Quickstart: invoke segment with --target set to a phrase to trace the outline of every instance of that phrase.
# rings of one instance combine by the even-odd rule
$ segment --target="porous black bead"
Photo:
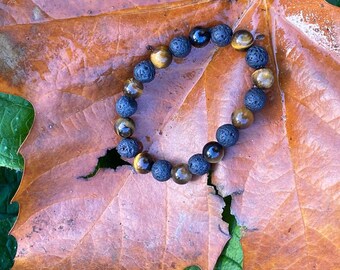
[[[209,30],[200,26],[197,26],[192,29],[189,34],[189,39],[191,43],[194,47],[200,48],[205,46],[209,43],[211,35],[210,34]]]
[[[190,158],[188,162],[189,171],[193,174],[198,175],[203,175],[209,172],[210,168],[211,168],[211,164],[205,160],[202,154],[196,154],[191,157]]]
[[[144,60],[140,62],[134,67],[134,73],[133,71],[134,77],[135,79],[143,83],[147,83],[152,81],[154,79],[155,75],[155,68],[151,61],[147,60]]]
[[[220,144],[225,147],[229,147],[235,145],[238,140],[239,136],[239,132],[237,128],[234,125],[230,124],[224,124],[217,129],[216,134],[216,138],[219,144]]]
[[[170,41],[169,48],[170,51],[174,57],[183,58],[187,56],[188,56],[191,51],[191,44],[188,38],[184,36],[177,36]]]
[[[266,96],[263,90],[259,88],[251,88],[246,94],[244,100],[245,106],[250,110],[254,112],[261,110],[265,105],[266,101]]]
[[[226,46],[231,43],[233,32],[232,30],[228,25],[224,24],[219,24],[221,25],[217,25],[211,28],[210,29],[211,38],[212,42],[216,44],[217,46],[222,47]]]
[[[255,69],[263,68],[268,62],[269,57],[267,52],[266,49],[260,46],[251,46],[253,47],[249,48],[246,54],[246,61],[249,66]]]
[[[134,157],[138,154],[139,150],[139,145],[137,140],[133,138],[124,138],[126,139],[122,139],[117,146],[117,151],[120,155],[121,157],[126,158],[130,158]]]
[[[171,172],[172,166],[170,162],[165,160],[158,160],[153,164],[152,169],[151,171],[154,178],[159,181],[166,181],[171,178]]]
[[[122,96],[117,100],[116,105],[116,110],[119,115],[124,118],[132,116],[137,110],[138,105],[135,99],[126,96]]]

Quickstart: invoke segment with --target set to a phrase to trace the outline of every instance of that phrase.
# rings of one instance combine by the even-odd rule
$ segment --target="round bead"
[[[232,123],[236,128],[240,129],[244,129],[250,126],[254,121],[254,116],[252,112],[248,109],[246,107],[242,107],[242,108],[237,109],[233,112],[231,117],[232,121]]]
[[[177,183],[178,184],[185,184],[189,182],[192,178],[192,174],[190,172],[187,164],[181,163],[183,164],[179,164],[173,167],[171,171],[173,181]]]
[[[246,54],[246,61],[249,66],[255,69],[258,69],[264,67],[268,62],[269,57],[267,52],[266,49],[260,46],[254,46],[250,48],[249,48]]]
[[[150,59],[151,61],[155,67],[160,69],[168,67],[171,64],[172,60],[172,55],[167,46],[158,46],[160,47],[156,47],[152,52],[150,56]]]
[[[165,160],[159,160],[155,162],[152,167],[152,174],[155,179],[159,181],[167,181],[171,176],[171,172],[172,166],[170,162]]]
[[[126,158],[131,158],[137,155],[139,151],[139,144],[137,140],[133,138],[125,138],[121,140],[117,146],[117,151],[120,155],[121,157]]]
[[[140,97],[143,92],[143,90],[144,88],[142,83],[133,78],[131,78],[127,80],[126,79],[123,90],[124,95],[129,97],[132,98],[136,98]]]
[[[134,73],[133,71],[134,77],[135,79],[143,83],[147,83],[152,81],[154,79],[155,75],[155,68],[153,64],[149,60],[145,60],[140,62],[134,67]]]
[[[142,174],[146,174],[150,172],[153,164],[153,159],[151,155],[147,152],[146,151],[140,153],[135,157],[133,162],[133,166],[136,172]]]
[[[249,31],[245,30],[239,30],[234,33],[231,43],[232,47],[237,50],[244,50],[250,47],[251,47],[254,42],[254,38],[252,34]]]
[[[231,124],[226,124],[219,127],[216,132],[216,138],[219,144],[220,144],[224,147],[229,147],[235,145],[238,140],[239,136],[239,132],[237,128]]]
[[[129,117],[133,115],[137,110],[138,105],[137,104],[136,100],[132,98],[125,96],[123,96],[119,98],[116,103],[116,110],[118,114],[122,117]]]
[[[216,163],[220,161],[224,156],[224,148],[218,142],[212,141],[210,142],[208,142],[203,148],[203,155],[206,161],[207,161],[210,163]]]
[[[210,39],[210,34],[209,30],[200,26],[197,26],[190,31],[189,36],[190,41],[193,46],[199,48],[206,46],[209,43]]]
[[[211,28],[210,29],[211,38],[212,42],[216,44],[217,46],[222,47],[227,46],[231,41],[233,32],[231,28],[228,25],[224,24],[219,24],[221,25],[217,25]]]
[[[266,68],[262,68],[257,70],[252,74],[252,80],[255,85],[260,88],[269,88],[273,85],[274,81],[274,75],[272,71],[270,69]]]
[[[190,158],[188,162],[189,171],[193,174],[198,175],[203,175],[209,172],[210,168],[211,168],[211,164],[205,160],[202,154],[196,154],[191,157]]]
[[[183,36],[177,36],[171,40],[169,45],[169,49],[173,56],[180,58],[183,58],[190,54],[191,48],[191,44],[188,38]]]
[[[116,121],[114,126],[116,134],[124,138],[131,137],[135,130],[135,125],[134,121],[130,118],[118,118]]]
[[[263,90],[259,88],[252,88],[247,92],[245,96],[244,101],[246,107],[253,112],[259,111],[260,110],[265,106],[266,100],[266,96]]]

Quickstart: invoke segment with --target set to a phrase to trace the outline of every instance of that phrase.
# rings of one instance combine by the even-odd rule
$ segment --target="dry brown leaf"
[[[334,269],[339,265],[339,206],[336,200],[339,188],[339,93],[336,85],[339,74],[339,20],[339,11],[325,2],[313,0],[308,5],[292,4],[288,1],[239,1],[231,3],[224,1],[173,1],[159,4],[154,1],[141,1],[125,5],[118,1],[113,8],[107,0],[97,6],[88,0],[81,5],[70,1],[71,9],[63,1],[22,3],[4,5],[0,11],[4,15],[0,21],[1,28],[0,41],[8,53],[0,72],[0,88],[28,99],[34,104],[36,119],[30,135],[21,150],[26,162],[23,182],[15,198],[20,204],[19,219],[13,231],[19,245],[15,268],[82,269],[181,269],[191,264],[198,264],[204,269],[212,269],[227,238],[218,228],[226,226],[220,218],[223,202],[207,185],[204,177],[183,187],[172,183],[158,183],[149,175],[135,175],[130,168],[102,171],[88,183],[76,178],[90,172],[107,149],[117,144],[112,125],[115,114],[112,104],[121,94],[123,81],[130,76],[133,65],[147,55],[146,46],[167,43],[175,34],[187,34],[194,25],[210,26],[222,21],[239,28],[246,28],[266,37],[257,43],[266,46],[271,55],[269,66],[279,73],[279,82],[269,94],[271,102],[256,118],[255,125],[242,132],[238,144],[229,150],[224,160],[215,169],[213,181],[222,195],[234,193],[233,210],[240,224],[247,227],[243,241],[246,269]],[[243,53],[229,47],[218,50],[211,44],[203,49],[195,49],[185,61],[177,61],[166,70],[158,71],[156,81],[146,85],[145,93],[139,101],[139,110],[134,118],[138,125],[136,137],[141,138],[147,150],[159,158],[165,157],[173,162],[182,162],[201,149],[205,142],[213,140],[216,127],[229,121],[231,111],[241,104],[244,93],[251,85],[250,79],[251,69],[246,66]],[[37,8],[42,15],[36,16]]]

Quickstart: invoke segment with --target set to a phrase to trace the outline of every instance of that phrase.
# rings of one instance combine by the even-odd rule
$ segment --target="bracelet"
[[[274,76],[272,71],[265,67],[269,59],[267,51],[263,47],[254,45],[254,36],[247,30],[239,30],[234,33],[228,25],[220,24],[211,28],[206,28],[199,26],[193,28],[189,34],[189,38],[182,36],[174,37],[170,42],[169,46],[162,45],[155,48],[150,47],[151,52],[150,59],[141,61],[134,67],[133,78],[126,80],[123,90],[124,95],[116,101],[116,111],[120,117],[116,121],[114,127],[116,133],[123,138],[117,146],[117,152],[124,158],[134,158],[133,167],[137,173],[145,174],[151,171],[154,178],[159,181],[168,181],[171,177],[175,183],[182,184],[188,183],[194,175],[205,175],[211,168],[211,164],[219,162],[224,156],[225,148],[235,145],[239,137],[239,129],[244,129],[250,126],[254,121],[254,112],[261,110],[266,104],[266,95],[263,90],[271,87],[274,82]],[[192,47],[201,48],[207,45],[210,40],[219,47],[223,47],[229,44],[235,49],[241,51],[246,51],[246,62],[251,68],[256,69],[251,76],[254,85],[244,96],[244,106],[233,111],[231,118],[232,124],[225,124],[219,127],[216,132],[216,141],[210,141],[203,148],[202,153],[195,154],[185,163],[181,163],[174,166],[167,160],[155,160],[147,151],[143,151],[142,143],[138,140],[131,137],[135,130],[135,122],[130,118],[137,110],[137,99],[143,94],[143,83],[151,82],[155,77],[156,69],[167,68],[171,63],[173,57],[184,58],[189,55]]]

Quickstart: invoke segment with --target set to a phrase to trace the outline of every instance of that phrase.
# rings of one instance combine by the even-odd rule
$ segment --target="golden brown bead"
[[[172,55],[167,46],[163,46],[163,45],[155,48],[152,52],[150,58],[151,61],[155,67],[160,69],[168,67],[171,64],[172,60]]]
[[[262,68],[257,70],[252,74],[252,80],[255,85],[260,88],[269,88],[273,85],[274,81],[274,75],[272,71],[270,69],[266,68]]]
[[[122,118],[122,117],[117,119],[114,126],[116,134],[124,138],[128,138],[128,137],[132,136],[135,130],[135,125],[134,121],[130,118]]]
[[[191,172],[190,172],[187,164],[182,163],[177,165],[172,168],[171,173],[173,181],[177,183],[178,184],[185,184],[189,182],[192,178],[192,176]]]
[[[142,83],[133,78],[131,78],[127,80],[126,79],[123,90],[124,95],[132,98],[136,98],[140,97],[143,92],[143,90],[144,88]]]
[[[234,49],[239,50],[244,50],[250,47],[251,47],[254,42],[254,40],[253,36],[249,31],[245,30],[239,30],[235,32],[232,38],[231,44]]]
[[[232,123],[236,128],[240,129],[244,129],[250,126],[254,121],[254,116],[252,112],[248,109],[246,107],[242,107],[242,108],[237,109],[233,112],[231,117],[232,121]]]
[[[134,158],[133,165],[133,166],[136,172],[141,174],[145,174],[150,172],[153,164],[154,162],[152,156],[147,152],[145,151],[140,153]]]
[[[209,162],[210,163],[218,163],[224,156],[224,147],[217,142],[213,141],[210,142],[208,142],[203,148],[202,154],[203,154],[205,160]]]

